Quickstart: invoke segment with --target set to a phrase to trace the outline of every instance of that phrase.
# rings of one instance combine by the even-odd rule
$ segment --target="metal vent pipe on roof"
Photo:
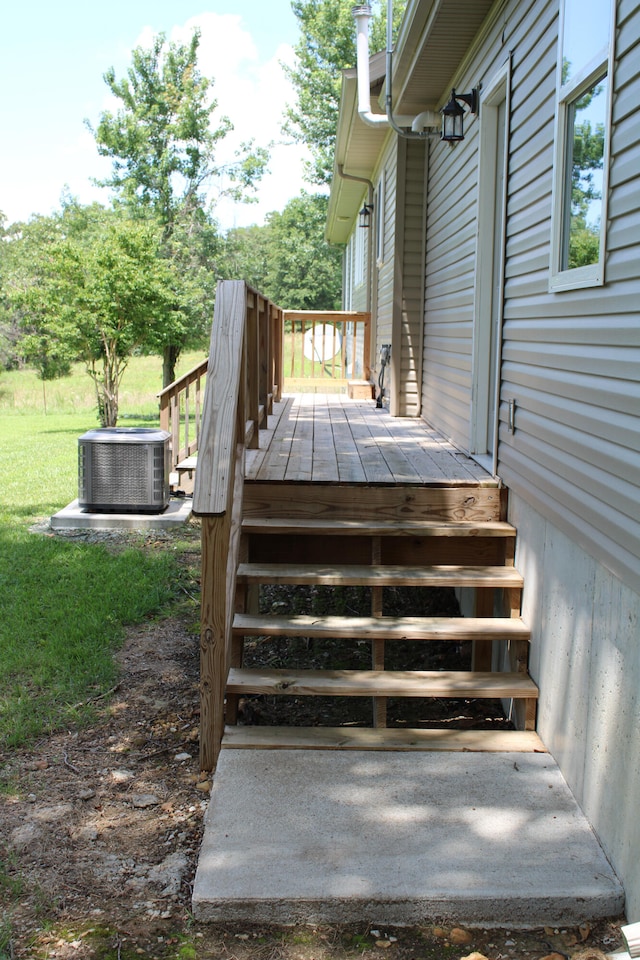
[[[356,22],[357,83],[358,87],[358,113],[362,120],[369,125],[376,126],[383,124],[391,127],[402,137],[421,137],[428,136],[428,128],[439,129],[441,124],[439,115],[432,111],[425,111],[414,117],[393,115],[391,86],[392,76],[392,52],[393,0],[387,0],[387,4],[386,97],[386,114],[376,114],[371,111],[371,98],[369,60],[369,23],[372,13],[370,4],[366,3],[354,7],[352,12]]]

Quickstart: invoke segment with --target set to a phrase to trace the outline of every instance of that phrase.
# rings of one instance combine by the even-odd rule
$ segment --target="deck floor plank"
[[[260,430],[260,449],[249,453],[247,459],[247,479],[263,482],[363,483],[378,485],[427,484],[467,484],[492,485],[496,482],[481,466],[458,450],[420,418],[395,418],[369,400],[353,400],[341,394],[315,394],[289,395],[275,404],[266,430]]]

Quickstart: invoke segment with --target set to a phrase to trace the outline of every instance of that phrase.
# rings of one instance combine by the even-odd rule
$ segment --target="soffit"
[[[347,243],[353,223],[368,188],[365,182],[354,181],[341,177],[338,171],[341,166],[346,174],[369,180],[373,178],[380,154],[390,132],[389,128],[384,124],[374,127],[367,124],[359,117],[357,107],[357,76],[354,68],[343,71],[342,87],[335,153],[334,171],[329,202],[325,235],[330,242]],[[385,57],[383,52],[371,58],[370,70],[373,107],[384,80]]]
[[[492,8],[501,6],[502,0],[410,0],[403,22],[393,62],[393,106],[395,114],[417,115],[425,110],[437,110],[447,102],[455,75]],[[344,180],[339,177],[338,166],[342,165],[346,173],[372,179],[382,150],[390,131],[386,126],[372,127],[362,122],[357,111],[357,79],[355,70],[345,70],[344,74],[336,144],[336,155],[327,222],[326,235],[331,242],[346,242],[366,188],[365,184]],[[386,63],[385,54],[376,54],[371,60],[372,103],[375,110],[377,95],[383,82]],[[379,102],[376,109],[384,112]]]
[[[455,74],[487,17],[496,0],[413,0],[409,5],[401,30],[393,71],[393,88],[394,112],[413,115],[427,109],[439,109],[448,99]]]

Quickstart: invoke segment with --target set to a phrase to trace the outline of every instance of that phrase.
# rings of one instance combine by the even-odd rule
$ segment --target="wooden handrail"
[[[171,434],[171,467],[173,470],[179,462],[197,451],[201,427],[202,393],[202,385],[208,369],[208,359],[204,359],[185,374],[170,384],[157,394],[160,401],[160,428]],[[195,384],[193,424],[191,418],[191,387]]]
[[[200,756],[201,770],[213,770],[216,765],[224,729],[224,699],[231,654],[231,626],[235,601],[236,573],[239,557],[245,451],[247,446],[258,446],[258,429],[266,427],[274,398],[279,399],[280,386],[275,379],[281,369],[282,336],[282,311],[260,294],[241,281],[220,281],[217,288],[193,499],[193,513],[201,518],[202,566],[201,589],[201,721]]]
[[[315,380],[338,383],[354,379],[370,380],[371,316],[369,312],[357,311],[335,311],[285,310],[284,315],[287,361],[286,378],[300,382],[301,388],[304,381]]]

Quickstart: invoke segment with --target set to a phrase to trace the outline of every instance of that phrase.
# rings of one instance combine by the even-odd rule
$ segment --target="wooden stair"
[[[503,506],[494,488],[453,491],[450,504],[440,488],[390,488],[387,497],[376,487],[373,506],[363,506],[367,491],[360,488],[358,502],[338,486],[318,491],[317,486],[279,487],[272,499],[259,484],[247,493],[242,524],[242,560],[237,571],[237,595],[231,663],[227,686],[227,723],[222,748],[372,750],[492,750],[539,751],[545,749],[534,731],[537,688],[527,671],[529,632],[519,615],[523,579],[513,565],[516,530],[502,519]],[[237,725],[239,703],[252,695],[300,697],[372,697],[372,726],[305,727]],[[522,729],[434,729],[386,726],[388,698],[500,700],[522,705],[516,712]],[[309,644],[338,639],[371,646],[371,669],[280,669],[243,667],[243,649],[248,636],[268,646],[270,638],[305,638]],[[267,585],[370,588],[372,614],[363,616],[256,614],[258,589]],[[383,609],[384,587],[462,587],[475,592],[476,617],[387,616]],[[385,670],[385,647],[403,641],[461,644],[471,641],[474,652],[472,670]],[[502,595],[507,616],[494,616],[494,598]]]

